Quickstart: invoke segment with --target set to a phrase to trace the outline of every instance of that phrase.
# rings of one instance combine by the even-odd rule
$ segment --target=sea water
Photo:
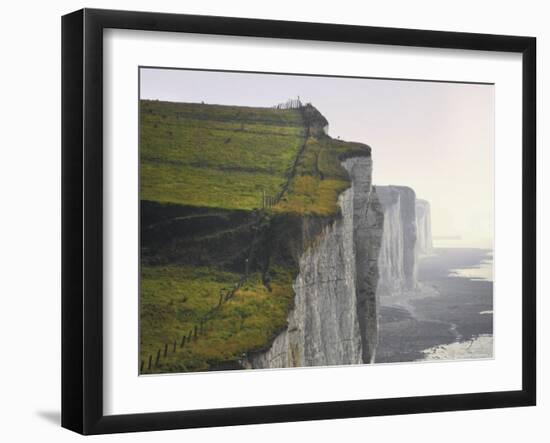
[[[425,360],[453,360],[493,358],[494,344],[493,334],[483,334],[479,336],[466,341],[460,341],[449,344],[436,346],[423,351]],[[486,257],[476,266],[463,267],[449,270],[449,277],[466,278],[471,280],[484,281],[493,281],[493,255],[491,251],[488,251]],[[479,312],[480,315],[493,315],[493,309]]]

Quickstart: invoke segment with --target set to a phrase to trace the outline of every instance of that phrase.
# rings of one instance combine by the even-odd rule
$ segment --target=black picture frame
[[[62,426],[83,434],[95,434],[340,418],[526,406],[536,404],[536,74],[536,38],[526,37],[371,27],[173,14],[83,9],[64,16],[62,20]],[[103,415],[103,344],[102,340],[103,310],[103,147],[103,30],[108,28],[307,40],[509,52],[522,54],[523,77],[522,118],[523,194],[522,209],[523,230],[522,302],[522,390],[511,391],[298,404],[289,404],[122,415]]]

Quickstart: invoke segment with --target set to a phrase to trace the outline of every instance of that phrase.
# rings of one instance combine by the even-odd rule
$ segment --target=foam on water
[[[466,278],[474,280],[489,281],[493,281],[493,266],[492,253],[488,253],[487,256],[478,266],[474,267],[458,268],[449,270],[449,277],[459,277]]]
[[[461,342],[457,342],[446,345],[440,345],[424,350],[425,360],[450,360],[473,359],[493,358],[493,337],[490,335],[482,335],[471,340]]]

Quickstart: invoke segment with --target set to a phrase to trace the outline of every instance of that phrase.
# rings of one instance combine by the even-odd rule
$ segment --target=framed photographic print
[[[536,395],[536,240],[535,75],[536,45],[535,38],[231,18],[85,9],[62,17],[63,294],[62,307],[62,426],[84,434],[92,434],[535,405]]]

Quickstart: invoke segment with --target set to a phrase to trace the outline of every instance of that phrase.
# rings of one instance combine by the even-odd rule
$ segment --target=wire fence
[[[289,109],[299,109],[303,107],[303,105],[299,97],[296,99],[290,99],[283,103],[278,104],[273,107],[276,109],[284,109],[282,110]]]
[[[189,345],[200,337],[206,334],[207,330],[208,322],[213,319],[222,308],[224,304],[231,300],[235,295],[238,289],[240,289],[247,279],[248,269],[246,269],[245,273],[238,282],[231,288],[222,288],[219,292],[219,296],[218,303],[199,319],[197,323],[190,328],[187,332],[182,334],[179,338],[175,338],[173,342],[165,343],[158,348],[156,354],[150,354],[147,359],[141,360],[140,367],[140,373],[149,372],[159,367],[166,358]]]

